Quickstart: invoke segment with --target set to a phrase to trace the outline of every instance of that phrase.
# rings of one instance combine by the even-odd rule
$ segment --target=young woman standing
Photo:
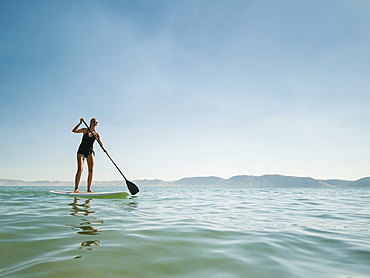
[[[84,160],[86,159],[88,167],[87,192],[92,192],[91,187],[93,178],[94,164],[94,156],[95,154],[93,150],[93,144],[96,138],[100,142],[102,147],[105,152],[104,146],[101,140],[100,134],[95,130],[98,124],[98,120],[95,118],[90,119],[90,129],[86,128],[79,128],[82,123],[84,122],[84,118],[80,118],[80,123],[73,128],[72,133],[83,133],[82,141],[77,152],[77,170],[75,178],[75,188],[74,192],[80,192],[78,189],[81,176],[83,169]]]

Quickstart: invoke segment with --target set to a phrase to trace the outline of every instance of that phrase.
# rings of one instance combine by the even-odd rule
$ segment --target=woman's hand
[[[84,118],[81,118],[79,124],[78,124],[73,128],[72,132],[75,133],[79,133],[84,132],[85,129],[79,129],[80,126],[84,120]]]

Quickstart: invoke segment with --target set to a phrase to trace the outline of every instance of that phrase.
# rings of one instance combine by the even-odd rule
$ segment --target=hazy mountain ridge
[[[359,187],[370,187],[370,176],[353,181],[335,179],[321,180],[308,177],[300,177],[277,175],[266,175],[260,176],[240,175],[225,179],[216,176],[202,177],[188,177],[173,181],[166,181],[158,179],[148,180],[150,179],[134,180],[132,181],[139,186],[181,186],[185,187],[200,186],[208,186],[231,187],[239,186],[242,187],[315,187],[319,188],[330,187],[348,187],[352,188]],[[0,179],[0,186],[22,185],[47,186],[70,186],[75,183],[71,181],[28,181],[4,179]],[[116,181],[94,181],[94,185],[99,186],[120,186],[124,185],[124,180],[118,180]],[[87,182],[81,182],[81,185],[85,185]]]
[[[366,178],[362,178],[353,182],[348,185],[348,187],[370,187],[370,177],[364,177]]]

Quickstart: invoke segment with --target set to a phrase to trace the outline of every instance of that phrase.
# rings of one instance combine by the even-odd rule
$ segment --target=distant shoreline
[[[353,181],[335,179],[321,180],[308,177],[300,177],[277,175],[266,175],[260,176],[240,175],[225,179],[216,176],[200,177],[190,177],[172,181],[166,181],[158,179],[151,179],[131,180],[139,186],[148,187],[200,187],[244,187],[312,187],[323,188],[327,187],[360,188],[370,188],[370,176]],[[4,179],[0,179],[0,186],[70,186],[74,185],[74,181],[51,181],[47,180],[31,181]],[[94,181],[93,186],[124,186],[125,184],[124,180],[115,180],[113,181]],[[86,185],[86,182],[82,181],[81,186]]]

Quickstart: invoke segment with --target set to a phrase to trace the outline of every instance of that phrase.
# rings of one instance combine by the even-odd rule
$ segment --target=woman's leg
[[[87,188],[87,192],[92,192],[91,187],[93,178],[94,166],[94,156],[95,155],[91,154],[87,157],[88,173]]]
[[[75,192],[79,192],[78,187],[79,187],[79,183],[81,178],[82,170],[83,172],[84,155],[81,154],[77,154],[77,171],[75,177]]]

